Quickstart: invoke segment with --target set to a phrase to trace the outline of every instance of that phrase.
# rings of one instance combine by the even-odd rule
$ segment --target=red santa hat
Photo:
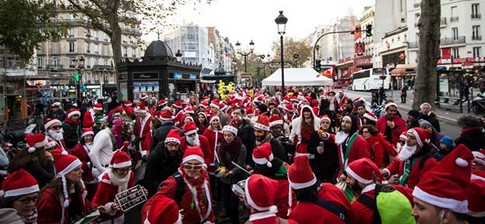
[[[143,93],[140,97],[140,101],[143,101],[148,99],[148,95],[144,94]]]
[[[472,179],[466,190],[467,194],[468,202],[468,215],[472,216],[473,217],[485,217],[485,180],[479,179]]]
[[[344,93],[344,89],[341,89],[337,92],[341,93]]]
[[[101,103],[97,103],[93,106],[93,110],[103,110],[103,105]]]
[[[144,113],[148,112],[148,111],[144,103],[140,102],[139,102],[135,108],[135,111],[139,113]]]
[[[199,105],[199,107],[200,107],[204,109],[205,109],[209,106],[208,105],[206,101],[202,101]]]
[[[59,102],[55,102],[50,106],[53,107],[60,107],[61,105],[61,103]]]
[[[363,117],[374,122],[378,121],[377,120],[377,118],[374,113],[370,112],[368,112],[364,114]]]
[[[271,214],[275,214],[277,211],[277,206],[275,206],[275,197],[277,190],[278,182],[260,174],[253,174],[246,180],[245,185],[245,195],[249,206],[259,211],[269,211]]]
[[[267,116],[263,115],[259,115],[256,122],[255,121],[254,128],[261,129],[261,130],[269,132],[270,130],[270,125],[269,118]]]
[[[414,197],[434,206],[450,210],[457,213],[463,214],[467,214],[468,210],[468,204],[466,190],[470,182],[471,174],[471,164],[474,158],[473,154],[471,152],[464,144],[459,145],[445,157],[435,166],[426,173],[414,189],[413,194]]]
[[[294,157],[294,162],[290,167],[288,170],[288,177],[290,185],[292,189],[297,190],[310,187],[314,185],[317,181],[317,180],[310,166],[308,157],[309,156],[301,154],[303,155],[298,155]]]
[[[210,107],[213,107],[218,109],[222,108],[220,106],[219,100],[215,99],[216,100],[212,100],[211,104],[210,102]]]
[[[167,104],[168,102],[164,99],[162,99],[158,101],[157,105],[160,107],[161,107]]]
[[[270,120],[270,127],[273,127],[277,125],[283,125],[283,123],[284,123],[282,118],[277,114],[273,114],[270,119],[269,122]]]
[[[401,133],[399,137],[401,139],[407,140],[407,134],[406,136],[407,132],[408,131],[405,131]]]
[[[173,115],[172,110],[168,109],[164,109],[166,110],[161,111],[159,114],[160,119],[163,121],[169,121],[173,120]]]
[[[212,115],[209,119],[209,123],[210,123],[217,119],[220,123],[220,118],[216,115]]]
[[[424,143],[428,143],[430,139],[431,135],[430,132],[422,128],[416,127],[414,128],[412,128],[407,131],[408,134],[412,134],[415,136],[417,143],[420,147],[423,147]]]
[[[192,107],[188,106],[184,109],[184,110],[185,113],[190,114],[195,114],[195,113]]]
[[[294,111],[294,107],[293,104],[289,103],[291,104],[286,104],[284,109],[287,111],[289,111],[293,112]]]
[[[115,168],[123,168],[131,166],[132,164],[130,156],[124,151],[122,150],[116,150],[114,153],[110,162],[110,167]]]
[[[54,159],[54,164],[56,172],[56,177],[60,177],[62,182],[63,188],[63,195],[64,197],[63,208],[67,208],[69,205],[69,200],[70,202],[69,195],[67,189],[67,182],[65,176],[66,175],[78,167],[82,165],[81,161],[76,157],[72,155],[63,153],[53,153]]]
[[[78,116],[82,115],[81,114],[79,110],[75,108],[72,108],[68,110],[67,113],[67,117],[69,118],[76,115]]]
[[[359,182],[363,184],[368,184],[374,181],[374,176],[377,176],[379,182],[383,181],[383,177],[379,169],[373,161],[367,158],[363,158],[354,161],[350,163],[346,169],[347,174],[354,178],[355,179]]]
[[[253,102],[258,103],[260,103],[264,101],[264,96],[262,95],[258,95],[260,96],[255,97],[253,101]]]
[[[235,135],[236,137],[238,133],[238,129],[235,127],[231,125],[227,125],[223,127],[222,132],[225,132],[226,131],[231,133]]]
[[[326,115],[322,115],[321,119],[320,117],[321,121],[327,121],[331,123],[331,120],[329,116],[325,114]]]
[[[393,106],[397,108],[397,104],[393,102],[390,102],[386,104],[384,109],[385,109],[386,112],[387,110],[390,106]]]
[[[254,116],[255,114],[255,112],[253,108],[251,107],[247,107],[245,110],[247,116]]]
[[[176,100],[173,104],[173,106],[177,108],[182,109],[182,102],[180,100]]]
[[[44,134],[40,133],[36,133],[38,134],[27,134],[25,137],[28,148],[28,152],[31,153],[35,152],[36,148],[40,148],[45,147],[45,146],[47,143],[48,142]]]
[[[150,224],[165,223],[169,224],[178,223],[182,223],[182,217],[179,212],[179,208],[176,202],[171,198],[164,196],[160,195],[151,199],[151,203],[150,210],[147,212],[146,217],[143,221],[144,224]]]
[[[44,126],[45,130],[46,130],[55,125],[63,126],[62,125],[62,124],[60,120],[56,119],[53,119],[49,118],[45,120]]]
[[[93,135],[94,137],[94,133],[92,128],[90,127],[88,128],[82,128],[82,133],[81,138],[82,138],[87,135]]]
[[[252,154],[252,158],[255,163],[261,165],[267,165],[268,167],[272,167],[272,163],[271,162],[274,158],[272,151],[272,148],[270,143],[266,142],[262,144],[254,149]]]
[[[184,153],[182,163],[185,163],[190,160],[195,160],[201,163],[204,163],[204,158],[202,150],[200,147],[201,146],[188,146]]]
[[[0,198],[15,197],[34,193],[39,192],[39,187],[37,182],[35,178],[22,168],[14,172],[13,172],[6,177],[5,178],[2,183],[2,190],[0,193]]]
[[[198,129],[196,124],[193,122],[189,122],[185,124],[184,129],[184,134],[187,136],[192,134],[197,133]]]
[[[474,151],[472,152],[474,156],[474,162],[478,163],[484,166],[485,166],[485,150],[481,150],[479,151]]]
[[[177,129],[171,129],[167,135],[164,141],[164,143],[173,142],[178,143],[176,144],[181,144],[179,130]]]
[[[132,102],[129,100],[125,101],[125,104],[123,104],[127,107],[132,106]]]

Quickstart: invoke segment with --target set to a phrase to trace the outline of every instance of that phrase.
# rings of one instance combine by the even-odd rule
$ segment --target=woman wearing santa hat
[[[320,120],[314,113],[312,108],[307,105],[303,105],[300,111],[300,116],[292,121],[292,128],[290,136],[289,135],[290,141],[294,142],[296,146],[296,154],[304,153],[308,153],[307,147],[311,136],[313,132],[319,129],[320,125]]]
[[[5,208],[12,208],[16,210],[18,215],[19,215],[24,223],[36,223],[38,215],[36,205],[38,198],[39,187],[34,177],[23,169],[20,169],[8,175],[2,183],[2,187],[0,193],[0,209]]]
[[[37,207],[39,215],[38,218],[38,223],[55,223],[66,224],[74,222],[85,216],[91,208],[90,203],[85,200],[87,194],[82,179],[82,163],[78,158],[70,154],[54,153],[56,173],[56,178],[49,182],[41,191]]]
[[[83,128],[80,142],[77,144],[71,152],[71,154],[77,157],[82,162],[83,176],[82,180],[84,181],[87,191],[88,191],[87,200],[92,200],[96,191],[98,183],[97,176],[94,176],[92,171],[93,169],[93,165],[89,157],[89,154],[93,145],[94,132],[93,132],[92,128]]]
[[[114,154],[110,164],[110,169],[102,174],[100,177],[98,188],[92,202],[93,207],[97,207],[101,212],[102,214],[98,220],[101,223],[110,224],[108,223],[121,224],[124,222],[124,215],[117,203],[114,203],[115,195],[134,186],[134,175],[131,169],[132,164],[131,159],[125,151],[117,150]]]
[[[31,174],[36,180],[40,188],[44,187],[45,185],[55,177],[54,164],[54,160],[52,154],[45,149],[47,144],[47,140],[45,136],[41,133],[36,134],[26,134],[26,140],[28,148],[29,149],[25,150],[19,151],[10,164],[9,163],[8,172],[11,173],[22,168]]]

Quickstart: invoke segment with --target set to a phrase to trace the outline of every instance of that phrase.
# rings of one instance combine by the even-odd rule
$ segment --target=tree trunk
[[[435,100],[438,97],[437,92],[438,77],[437,76],[437,62],[440,56],[439,48],[440,42],[440,23],[441,9],[440,0],[422,0],[421,5],[421,14],[418,25],[419,29],[419,45],[418,64],[414,96],[413,109],[419,109],[419,107],[422,103],[427,102],[434,106],[435,106]]]
[[[119,17],[117,12],[119,8],[119,1],[112,1],[108,7],[112,9],[111,13],[107,13],[107,20],[109,24],[111,29],[111,33],[110,37],[111,39],[111,45],[113,53],[113,58],[115,66],[115,80],[117,91],[117,95],[120,100],[121,98],[119,75],[118,68],[122,61],[122,57],[121,40],[122,33],[121,28],[119,24]]]

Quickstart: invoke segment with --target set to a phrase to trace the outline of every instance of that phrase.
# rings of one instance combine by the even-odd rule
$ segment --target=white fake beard
[[[48,132],[50,136],[54,139],[58,141],[63,139],[63,130],[61,129],[59,130],[49,130],[49,132]]]
[[[408,146],[406,143],[402,148],[397,157],[400,161],[404,161],[408,159],[413,155],[414,155],[417,149],[417,146]]]
[[[338,144],[342,144],[348,136],[350,134],[343,132],[345,131],[341,131],[337,133],[335,137],[335,143]]]
[[[187,141],[190,145],[195,146],[200,146],[200,141],[197,135],[195,138],[191,139],[192,138],[187,138]]]
[[[93,145],[93,142],[88,142],[86,143],[85,144],[85,145],[90,147],[91,146]]]

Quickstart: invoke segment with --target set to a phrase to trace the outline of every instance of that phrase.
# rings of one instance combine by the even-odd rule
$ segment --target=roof
[[[152,41],[145,51],[144,57],[164,57],[162,56],[174,57],[174,55],[170,47],[164,42],[160,40]]]
[[[312,68],[285,68],[284,71],[285,86],[329,86],[333,85],[333,80],[329,78],[319,75],[319,73]],[[280,68],[268,77],[262,81],[263,86],[281,86],[281,68]]]

